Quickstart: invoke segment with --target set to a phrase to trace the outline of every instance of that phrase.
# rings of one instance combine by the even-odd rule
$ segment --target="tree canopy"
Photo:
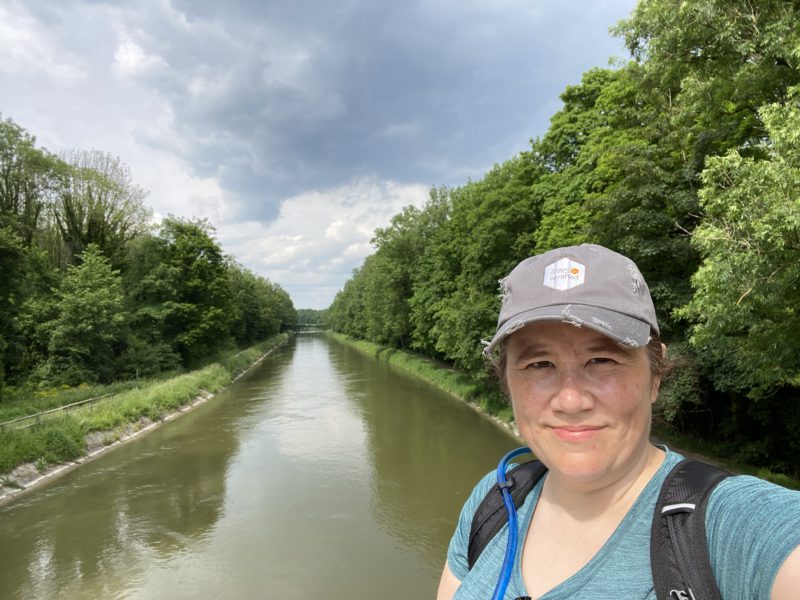
[[[35,138],[11,120],[0,120],[0,347],[0,400],[7,385],[74,385],[151,375],[177,368],[194,366],[233,346],[256,343],[294,325],[296,316],[290,296],[279,286],[248,271],[222,252],[209,222],[168,217],[155,230],[150,209],[145,205],[146,192],[133,181],[130,171],[117,157],[101,151],[72,151],[58,157],[36,146]]]
[[[481,179],[453,188],[432,189],[429,201],[422,209],[406,209],[373,239],[375,250],[342,289],[330,307],[330,325],[350,335],[398,347],[408,347],[466,370],[478,381],[488,382],[479,342],[492,334],[498,310],[497,281],[523,258],[557,247],[585,242],[600,243],[634,258],[648,280],[671,357],[684,366],[662,392],[662,417],[744,459],[798,475],[800,442],[800,320],[796,308],[800,286],[800,28],[800,4],[775,0],[755,0],[751,2],[640,0],[630,17],[613,28],[630,50],[631,58],[612,69],[592,69],[562,93],[563,106],[552,118],[547,133],[531,141],[531,148],[494,167]]]

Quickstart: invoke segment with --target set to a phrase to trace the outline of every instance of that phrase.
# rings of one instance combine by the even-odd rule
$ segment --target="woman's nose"
[[[553,410],[569,413],[576,413],[591,409],[595,403],[586,380],[586,376],[580,366],[566,365],[559,368],[556,380],[557,387],[554,392],[551,402]]]

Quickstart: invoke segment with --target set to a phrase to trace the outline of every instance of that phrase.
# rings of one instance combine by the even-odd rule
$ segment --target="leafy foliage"
[[[41,218],[56,187],[59,160],[44,150],[36,148],[34,138],[12,120],[0,120],[0,227],[12,229],[26,245],[30,245],[40,225]]]
[[[224,255],[213,237],[213,228],[204,221],[166,218],[157,235],[152,231],[150,210],[143,204],[147,193],[133,181],[129,169],[116,157],[100,151],[72,151],[59,158],[36,146],[34,137],[10,120],[0,120],[0,369],[0,400],[17,398],[34,383],[46,388],[55,385],[74,385],[148,376],[202,363],[236,344],[249,345],[270,337],[294,324],[297,317],[289,295],[277,285],[253,274]]]
[[[68,168],[63,169],[62,181],[54,207],[53,215],[65,246],[66,260],[70,263],[88,244],[96,244],[116,266],[121,266],[125,246],[134,238],[148,232],[151,212],[143,203],[147,192],[133,182],[129,169],[116,157],[99,151],[83,152],[74,151],[64,156]]]
[[[82,252],[80,265],[69,268],[56,295],[56,318],[41,325],[48,337],[48,359],[44,366],[44,377],[50,381],[75,385],[83,382],[106,381],[111,380],[114,369],[114,358],[123,339],[125,319],[121,283],[118,271],[112,269],[109,261],[102,254],[98,246],[91,244]]]
[[[309,309],[297,309],[297,325],[315,325],[323,327],[327,326],[328,320],[328,309]]]
[[[796,3],[765,0],[751,2],[640,0],[632,14],[615,28],[630,49],[632,60],[614,69],[592,69],[562,94],[563,106],[551,119],[550,129],[526,151],[491,169],[482,179],[454,188],[432,189],[429,203],[421,209],[406,209],[388,231],[376,236],[376,250],[353,275],[331,305],[331,326],[351,336],[401,348],[408,347],[466,370],[477,382],[485,379],[479,340],[492,334],[498,306],[495,283],[524,257],[556,247],[590,241],[606,245],[633,258],[644,273],[656,303],[663,338],[672,345],[670,356],[683,366],[663,387],[661,418],[716,443],[732,454],[797,475],[800,369],[797,304],[800,285],[798,178],[800,138],[800,31],[796,26],[800,13]]]
[[[800,130],[800,89],[792,88],[789,102],[766,105],[760,112],[771,142],[762,149],[767,158],[759,160],[735,150],[710,160],[703,174],[704,187],[699,197],[707,215],[693,239],[704,260],[692,279],[696,292],[680,313],[693,323],[690,342],[708,366],[708,374],[716,389],[727,394],[727,401],[719,407],[729,419],[722,433],[731,440],[746,432],[746,442],[737,450],[743,458],[763,462],[768,458],[795,456],[800,449],[796,392],[800,386],[800,315],[797,310],[797,294],[800,287]]]

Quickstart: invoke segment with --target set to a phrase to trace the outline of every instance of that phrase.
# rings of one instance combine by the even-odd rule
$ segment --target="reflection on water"
[[[4,598],[312,598],[432,598],[456,515],[473,482],[516,442],[468,408],[428,386],[318,334],[299,334],[295,343],[281,349],[211,401],[0,509],[0,595]]]
[[[332,364],[344,374],[365,372],[369,374],[360,378],[345,377],[348,399],[357,406],[368,431],[365,459],[371,462],[374,494],[372,508],[375,518],[407,551],[423,558],[422,565],[430,577],[438,581],[443,563],[443,554],[461,506],[478,478],[494,467],[499,456],[520,443],[469,408],[441,391],[386,364],[365,359],[362,355],[348,347],[333,343],[330,350]]]

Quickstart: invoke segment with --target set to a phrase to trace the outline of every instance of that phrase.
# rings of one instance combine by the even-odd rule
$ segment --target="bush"
[[[9,472],[22,463],[35,462],[42,464],[59,463],[76,459],[85,452],[85,432],[80,423],[74,417],[69,416],[24,429],[2,431],[0,435],[0,472]]]

